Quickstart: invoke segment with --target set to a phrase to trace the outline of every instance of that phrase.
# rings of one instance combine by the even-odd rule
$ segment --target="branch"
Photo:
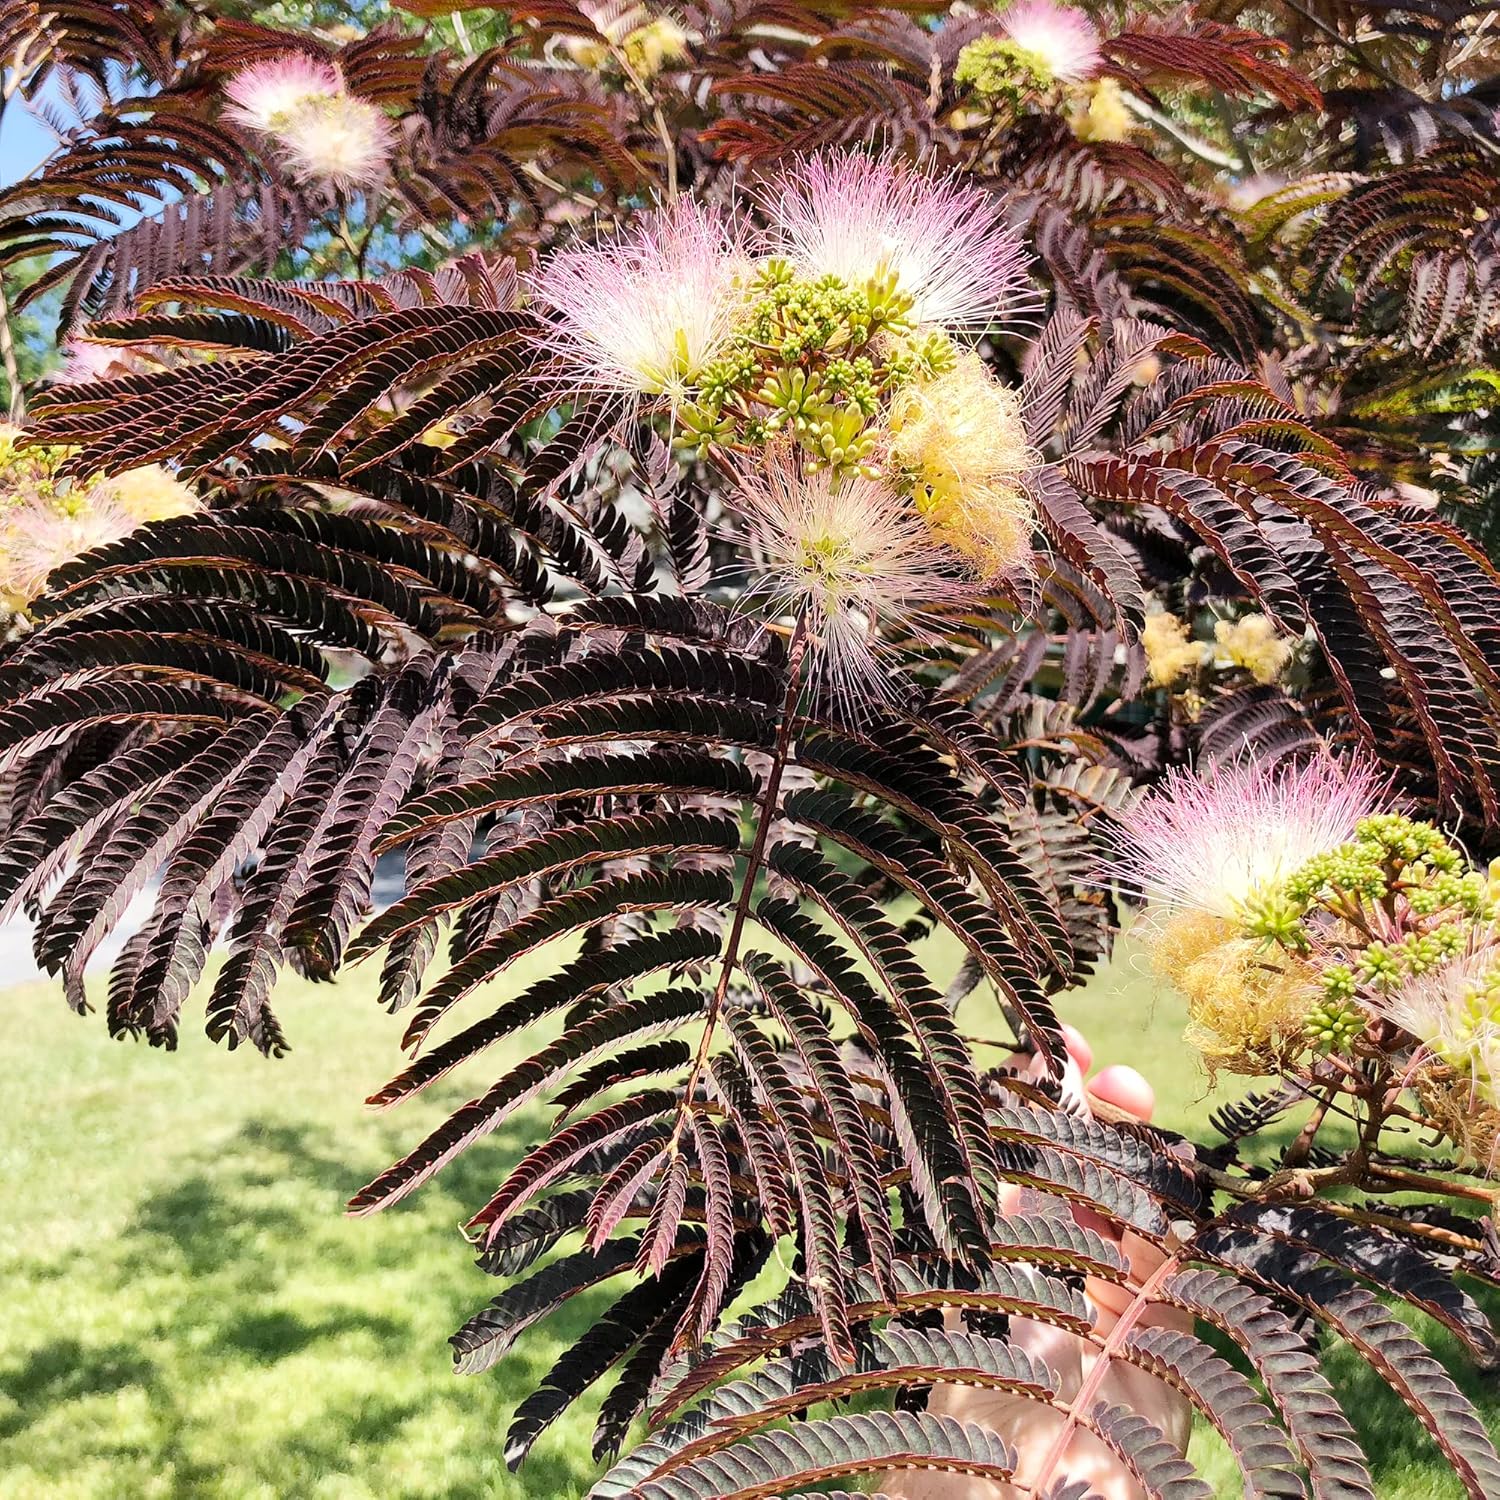
[[[1239,170],[1245,165],[1238,157],[1232,156],[1207,142],[1191,134],[1158,110],[1132,93],[1124,92],[1122,98],[1127,107],[1133,113],[1157,127],[1183,149],[1207,163],[1220,169]]]
[[[725,1001],[758,876],[765,854],[790,748],[797,700],[800,694],[802,665],[808,641],[806,611],[799,616],[790,643],[787,671],[787,684],[772,762],[761,801],[759,819],[724,948],[718,980],[672,1134],[668,1155],[674,1154],[692,1107],[692,1100],[707,1061],[719,1013]]]
[[[1283,1156],[1282,1167],[1288,1168],[1302,1165],[1306,1161],[1316,1136],[1339,1090],[1339,1084],[1335,1083],[1329,1087],[1325,1095],[1316,1104],[1309,1118]]]
[[[9,388],[9,414],[12,421],[20,422],[26,416],[26,404],[13,337],[10,306],[5,290],[3,273],[0,273],[0,355]]]
[[[630,84],[650,110],[652,122],[662,147],[666,177],[667,199],[676,200],[679,191],[676,149],[669,126],[660,106],[651,90],[635,69],[622,46],[612,38],[606,37],[611,55]]]

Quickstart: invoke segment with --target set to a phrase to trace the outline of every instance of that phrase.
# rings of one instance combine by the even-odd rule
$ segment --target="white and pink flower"
[[[245,68],[233,76],[224,87],[229,104],[224,114],[233,122],[263,133],[278,133],[297,110],[310,102],[331,98],[344,92],[343,80],[338,70],[330,64],[302,53],[289,52]]]
[[[1311,859],[1353,839],[1359,822],[1382,808],[1381,776],[1369,762],[1322,757],[1292,765],[1245,764],[1204,774],[1175,769],[1120,821],[1113,842],[1113,859],[1105,873],[1162,913],[1195,911],[1232,921],[1240,920],[1254,895],[1274,887]]]
[[[815,651],[813,672],[852,703],[863,693],[884,691],[890,679],[882,667],[885,634],[924,637],[932,632],[935,611],[974,601],[976,594],[954,552],[936,540],[907,499],[880,480],[857,475],[839,479],[827,467],[813,470],[788,442],[770,446],[759,462],[738,467],[729,509],[741,519],[757,572],[750,592],[774,613],[806,616]]]
[[[1100,37],[1088,15],[1078,7],[1056,4],[1049,0],[1017,0],[1001,13],[998,19],[1001,31],[1015,46],[1036,57],[1044,64],[1053,81],[1076,84],[1089,80],[1098,72],[1101,62]]]
[[[1500,1086],[1500,953],[1493,930],[1476,930],[1466,951],[1452,961],[1406,979],[1392,992],[1371,998],[1381,1015],[1418,1039],[1425,1054],[1484,1083],[1490,1103],[1500,1103],[1496,1091]]]
[[[123,538],[136,528],[136,520],[105,493],[91,493],[66,506],[50,495],[24,497],[0,512],[0,602],[14,608],[24,605],[42,591],[52,571],[84,552]]]
[[[245,68],[226,84],[227,119],[267,136],[289,173],[302,182],[324,184],[343,189],[365,186],[383,174],[389,160],[393,138],[391,123],[377,105],[347,92],[342,75],[330,64],[300,53],[288,53]]]
[[[389,120],[376,105],[351,95],[343,94],[308,102],[296,109],[279,133],[278,143],[288,171],[301,181],[324,183],[345,189],[365,187],[383,174],[390,157],[393,135]]]
[[[556,315],[547,343],[564,379],[586,390],[681,401],[705,364],[718,354],[733,331],[742,300],[740,288],[748,265],[741,229],[727,216],[684,198],[642,217],[619,238],[566,249],[551,258],[527,280],[534,302]]]
[[[762,192],[762,204],[769,220],[768,250],[791,261],[800,273],[816,277],[831,274],[856,287],[888,281],[912,301],[911,321],[951,330],[1022,320],[1039,306],[1028,276],[1029,258],[1019,234],[1006,223],[1003,204],[983,188],[950,175],[935,175],[899,160],[875,158],[852,151],[817,154],[785,172]]]

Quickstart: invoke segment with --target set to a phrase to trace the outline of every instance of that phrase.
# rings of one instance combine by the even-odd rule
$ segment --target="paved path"
[[[45,978],[34,962],[31,945],[31,923],[22,915],[0,924],[0,988]],[[137,896],[127,908],[123,918],[90,959],[85,971],[89,975],[106,973],[123,944],[147,917],[156,891],[153,886]],[[375,910],[380,910],[400,897],[403,889],[402,863],[398,859],[381,861],[377,868],[373,897]]]
[[[0,988],[46,978],[34,962],[31,945],[32,923],[22,915],[0,924]],[[106,973],[124,942],[145,920],[155,893],[149,890],[140,894],[127,908],[123,918],[90,959],[85,971],[89,975]]]

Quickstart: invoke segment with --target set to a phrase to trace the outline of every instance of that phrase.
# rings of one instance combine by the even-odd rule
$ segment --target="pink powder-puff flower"
[[[533,301],[556,316],[545,342],[566,382],[588,390],[680,402],[705,364],[723,349],[742,304],[741,284],[748,264],[739,229],[724,215],[684,198],[642,217],[618,238],[562,250],[527,279]]]
[[[322,183],[345,189],[365,187],[383,174],[390,157],[393,135],[389,120],[377,106],[353,95],[341,94],[308,100],[295,108],[277,134],[277,143],[288,172],[300,181]]]
[[[393,134],[390,122],[377,105],[347,92],[341,74],[332,65],[299,53],[288,53],[245,69],[226,84],[227,119],[266,135],[288,173],[301,182],[347,189],[364,186],[383,174],[390,156]]]
[[[911,321],[951,330],[1019,320],[1035,312],[1038,304],[1028,276],[1029,257],[1018,233],[1006,224],[1003,203],[985,189],[950,175],[935,175],[905,162],[840,151],[816,155],[785,170],[761,195],[769,224],[769,253],[788,259],[803,274],[816,277],[831,274],[854,286],[893,284],[895,291],[911,299]]]
[[[1490,1104],[1500,1103],[1500,989],[1500,951],[1492,931],[1476,930],[1466,950],[1452,961],[1406,979],[1390,993],[1374,995],[1369,1003],[1384,1017],[1418,1039],[1427,1055],[1484,1083]]]
[[[907,499],[880,480],[857,475],[839,478],[828,467],[813,470],[788,442],[772,444],[757,461],[737,465],[729,509],[740,519],[751,558],[751,582],[746,594],[776,614],[805,615],[814,650],[813,672],[834,694],[853,704],[864,693],[886,694],[891,687],[882,635],[926,637],[932,633],[935,611],[972,602],[976,596],[956,555],[936,540]]]
[[[1465,1155],[1493,1177],[1500,1166],[1500,955],[1494,928],[1475,929],[1464,951],[1446,964],[1405,980],[1393,993],[1372,995],[1367,1002],[1377,1013],[1414,1037],[1419,1044],[1410,1057],[1405,1079],[1419,1097],[1425,1116],[1459,1146]]]
[[[233,122],[267,134],[277,133],[285,126],[294,111],[311,100],[327,99],[343,93],[343,82],[338,70],[328,63],[297,52],[289,52],[250,66],[235,74],[224,87],[229,104],[224,115]]]
[[[1160,914],[1199,912],[1233,922],[1242,919],[1253,896],[1274,888],[1309,860],[1354,838],[1360,820],[1380,810],[1383,798],[1380,774],[1369,762],[1322,757],[1292,765],[1245,764],[1204,774],[1172,769],[1163,782],[1121,819],[1114,838],[1113,859],[1104,874],[1146,900]]]
[[[1000,30],[1017,47],[1040,60],[1054,81],[1065,83],[1083,82],[1095,76],[1101,63],[1099,35],[1087,14],[1077,7],[1055,4],[1050,0],[1017,0],[999,15]]]
[[[115,377],[129,373],[132,361],[130,351],[82,338],[70,338],[62,344],[63,366],[54,378],[56,384],[84,384]]]
[[[0,511],[0,604],[20,608],[40,593],[53,570],[88,550],[121,539],[135,529],[136,520],[104,493],[86,495],[70,504],[62,504],[53,496],[29,496]]]

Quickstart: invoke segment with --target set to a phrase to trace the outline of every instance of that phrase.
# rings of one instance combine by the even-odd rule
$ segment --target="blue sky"
[[[30,175],[55,146],[55,137],[18,101],[13,101],[0,120],[0,186],[7,186]]]

